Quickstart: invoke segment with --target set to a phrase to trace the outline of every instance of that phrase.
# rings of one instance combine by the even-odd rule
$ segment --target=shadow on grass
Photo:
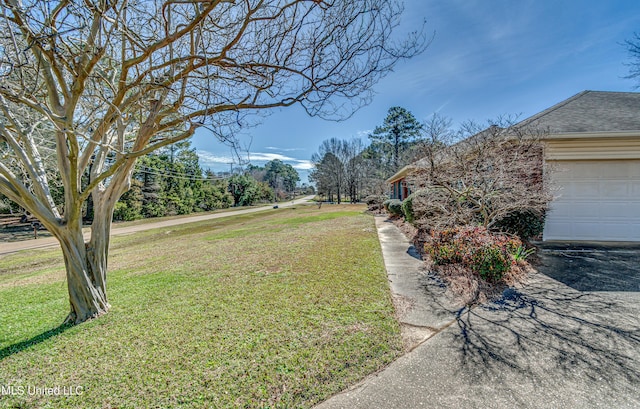
[[[60,334],[64,332],[75,325],[66,323],[57,327],[42,333],[31,338],[27,340],[19,342],[1,349],[0,350],[0,361],[14,354],[18,353],[47,340]]]
[[[522,290],[508,289],[497,302],[481,306],[469,311],[461,311],[457,318],[459,333],[455,336],[460,342],[461,369],[479,369],[496,377],[525,375],[530,382],[537,385],[544,384],[549,378],[565,380],[588,386],[606,385],[611,391],[638,399],[637,386],[640,382],[640,326],[636,318],[640,312],[636,299],[627,299],[596,293],[581,293],[539,275],[535,281]]]

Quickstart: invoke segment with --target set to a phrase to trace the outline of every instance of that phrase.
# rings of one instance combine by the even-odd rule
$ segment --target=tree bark
[[[106,284],[107,263],[112,212],[112,206],[105,205],[100,200],[93,203],[95,207],[94,219],[91,228],[91,237],[86,244],[83,236],[81,223],[72,223],[64,229],[60,238],[59,238],[65,262],[70,305],[70,312],[65,322],[77,324],[99,316],[107,312],[110,307],[107,299]]]
[[[63,254],[66,268],[66,274],[70,305],[70,313],[64,322],[76,324],[101,315],[107,312],[109,308],[106,295],[105,279],[106,271],[106,260],[103,255],[105,253],[92,249],[89,243],[85,244],[81,231],[73,232],[60,239]]]

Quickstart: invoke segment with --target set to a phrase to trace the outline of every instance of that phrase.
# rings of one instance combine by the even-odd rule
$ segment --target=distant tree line
[[[275,201],[284,200],[292,196],[300,179],[298,172],[290,164],[286,164],[277,158],[268,162],[262,167],[254,165],[249,165],[246,172],[256,180],[267,185],[272,192],[271,198]]]
[[[300,179],[298,172],[292,166],[277,159],[268,162],[263,166],[250,165],[245,169],[237,170],[233,173],[217,174],[209,170],[203,170],[199,163],[199,157],[188,139],[140,158],[133,173],[130,189],[121,196],[114,209],[113,221],[125,221],[155,217],[187,214],[237,206],[244,206],[286,199],[295,195],[297,186]],[[24,214],[24,210],[0,194],[0,213],[9,213]],[[83,217],[87,223],[93,219],[93,204],[89,199],[83,212]],[[53,196],[62,195],[61,185],[53,183]],[[83,185],[88,185],[90,181],[87,173],[82,180]],[[304,193],[310,193],[308,185],[303,185]]]
[[[190,141],[185,141],[168,147],[156,153],[148,155],[140,160],[133,177],[131,189],[122,196],[115,209],[114,220],[132,220],[141,218],[193,213],[237,206],[248,206],[256,203],[278,201],[293,196],[300,178],[298,173],[292,166],[277,159],[267,162],[264,166],[248,165],[245,170],[237,170],[234,174],[217,175],[209,170],[204,171],[200,166],[196,150],[190,146]]]

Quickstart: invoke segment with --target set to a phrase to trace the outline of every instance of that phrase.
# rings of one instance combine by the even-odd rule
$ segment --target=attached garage
[[[583,160],[581,161],[550,161],[553,182],[557,197],[551,204],[546,221],[544,233],[544,240],[613,241],[640,241],[640,160]]]
[[[618,92],[584,91],[525,120],[520,125],[540,130],[545,143],[545,160],[552,189],[555,197],[547,213],[543,235],[543,240],[584,241],[640,241],[640,93]]]

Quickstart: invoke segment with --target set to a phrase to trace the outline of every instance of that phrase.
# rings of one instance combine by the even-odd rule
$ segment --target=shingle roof
[[[521,122],[520,125],[530,125],[554,133],[591,132],[602,132],[633,131],[640,130],[640,93],[624,92],[584,91],[566,100],[559,103]]]

